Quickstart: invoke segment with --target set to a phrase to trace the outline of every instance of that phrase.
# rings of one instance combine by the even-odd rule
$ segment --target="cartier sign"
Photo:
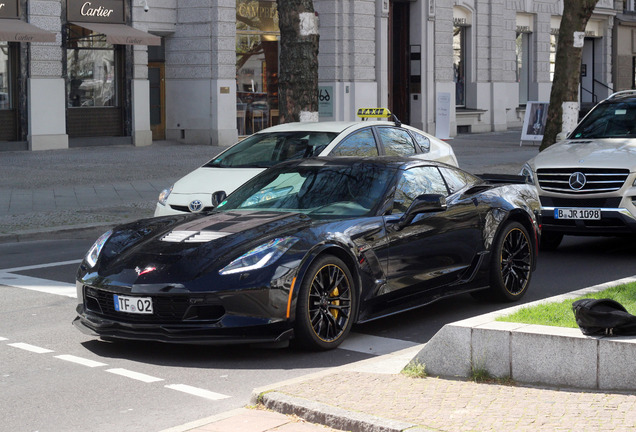
[[[18,0],[0,0],[0,18],[19,18],[18,4]]]
[[[124,0],[67,0],[67,20],[73,22],[115,23],[125,23],[124,6]]]

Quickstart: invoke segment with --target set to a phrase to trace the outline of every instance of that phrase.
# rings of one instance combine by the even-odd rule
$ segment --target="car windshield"
[[[590,113],[577,127],[569,137],[571,139],[613,138],[636,138],[636,99],[632,102],[602,103],[595,107]]]
[[[317,155],[336,137],[337,133],[327,132],[317,132],[296,131],[292,132],[280,132],[258,133],[247,138],[233,146],[207,163],[203,167],[224,167],[249,168],[253,167],[264,168],[270,167],[282,161],[293,159],[299,159]]]
[[[315,219],[371,216],[382,203],[386,190],[395,174],[396,169],[373,163],[327,164],[317,163],[272,168],[249,181],[234,192],[223,203],[216,208],[220,211],[239,210],[260,210],[304,213]]]

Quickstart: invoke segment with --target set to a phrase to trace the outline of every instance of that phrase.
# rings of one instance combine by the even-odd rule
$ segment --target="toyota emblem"
[[[569,180],[569,184],[572,190],[581,190],[585,185],[587,180],[584,174],[580,172],[575,172],[570,176]]]
[[[193,200],[193,201],[189,203],[188,207],[191,212],[195,213],[199,212],[203,209],[203,205],[202,201],[198,200]]]

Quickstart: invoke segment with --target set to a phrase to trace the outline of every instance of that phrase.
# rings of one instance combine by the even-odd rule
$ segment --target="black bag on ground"
[[[583,334],[593,336],[632,335],[636,335],[636,316],[629,314],[621,304],[611,299],[582,299],[574,302],[572,306],[576,321]]]

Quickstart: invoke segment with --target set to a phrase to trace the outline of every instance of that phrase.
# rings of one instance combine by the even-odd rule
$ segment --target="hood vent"
[[[183,242],[186,243],[206,243],[229,235],[230,233],[211,231],[179,231],[175,230],[167,234],[161,238],[161,241],[177,243]]]
[[[569,143],[567,144],[589,144],[593,142],[594,141],[588,140],[572,140],[567,142]]]

